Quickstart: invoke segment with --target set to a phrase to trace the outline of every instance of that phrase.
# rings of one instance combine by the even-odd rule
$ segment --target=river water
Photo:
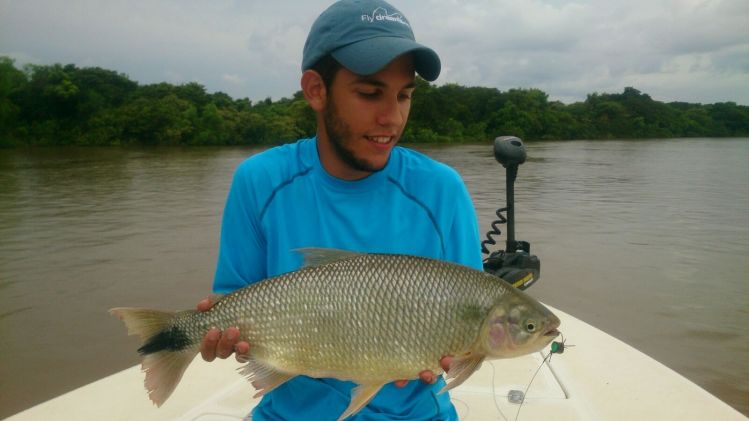
[[[606,331],[654,357],[745,413],[749,414],[749,152],[749,139],[681,139],[661,140],[528,142],[528,161],[521,166],[516,185],[516,238],[527,241],[542,261],[542,279],[527,292]],[[191,307],[209,292],[216,258],[221,212],[234,167],[259,149],[238,148],[60,149],[0,150],[0,418],[137,363],[137,340],[126,337],[121,323],[107,314],[107,308],[126,305],[178,309]],[[424,152],[455,167],[464,177],[477,207],[482,233],[488,229],[497,207],[504,206],[504,169],[494,161],[490,144],[454,146],[418,146]]]

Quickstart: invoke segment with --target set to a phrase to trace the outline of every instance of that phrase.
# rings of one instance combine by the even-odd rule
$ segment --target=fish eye
[[[531,333],[535,332],[536,328],[536,322],[532,320],[528,320],[526,323],[526,330]]]

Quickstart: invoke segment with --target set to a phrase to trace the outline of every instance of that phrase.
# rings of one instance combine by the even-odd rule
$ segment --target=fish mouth
[[[557,329],[560,325],[561,323],[557,318],[553,318],[555,319],[547,326],[547,330],[544,334],[545,337],[549,337],[552,338],[556,337],[560,335],[560,331]]]

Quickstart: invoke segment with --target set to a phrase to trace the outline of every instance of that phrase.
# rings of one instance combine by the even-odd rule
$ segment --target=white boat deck
[[[700,420],[747,420],[745,416],[667,367],[618,340],[558,310],[552,309],[562,320],[560,330],[564,333],[568,347],[563,354],[554,354],[549,364],[542,366],[529,389],[517,420]],[[250,384],[234,370],[240,365],[232,359],[208,364],[196,357],[172,396],[160,409],[152,405],[143,387],[143,375],[136,366],[102,379],[10,417],[7,421],[22,421],[59,419],[83,421],[92,420],[123,420],[234,421],[244,419],[258,401],[251,398],[254,392]],[[529,382],[541,364],[543,356],[538,353],[520,358],[488,362],[465,383],[450,393],[461,420],[515,420],[519,405],[507,399],[511,390],[525,391]]]

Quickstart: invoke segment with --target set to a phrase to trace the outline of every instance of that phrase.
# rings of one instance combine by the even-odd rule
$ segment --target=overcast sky
[[[583,100],[588,93],[618,93],[630,85],[659,100],[708,103],[732,101],[749,106],[749,0],[392,0],[393,4],[411,21],[417,40],[438,51],[444,65],[438,83],[494,87],[504,91],[513,88],[538,88],[549,94],[550,98],[568,103]],[[188,1],[40,0],[0,0],[0,54],[14,58],[17,64],[73,63],[79,66],[97,66],[121,72],[140,83],[170,82],[176,84],[196,81],[210,92],[223,91],[236,98],[247,97],[253,100],[289,96],[299,89],[301,52],[310,25],[331,0],[192,0]]]

